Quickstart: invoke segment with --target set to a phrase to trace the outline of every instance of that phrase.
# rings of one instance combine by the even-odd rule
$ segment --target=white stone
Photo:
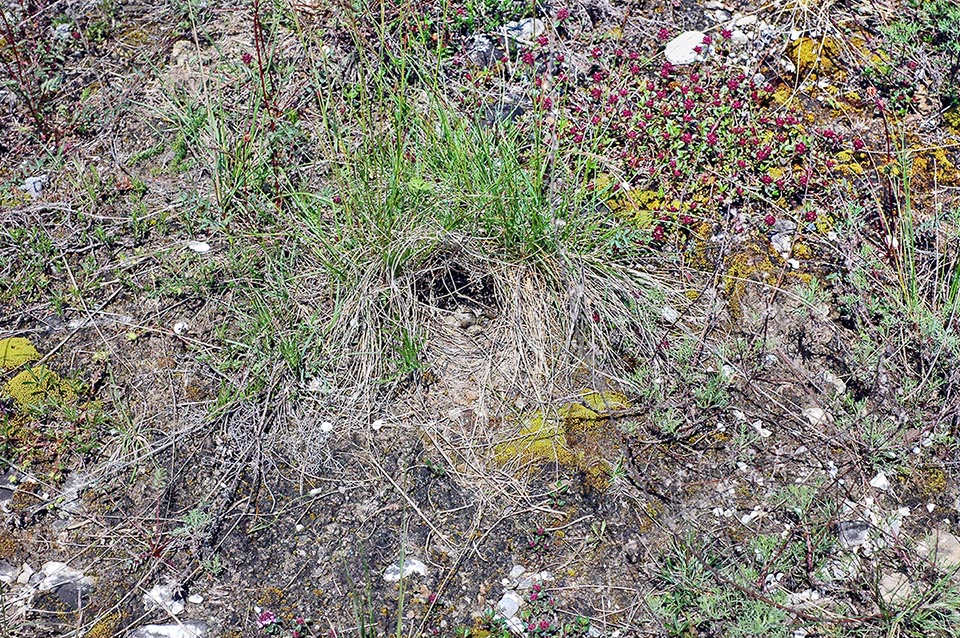
[[[680,317],[680,313],[675,309],[668,305],[662,308],[661,313],[661,317],[665,322],[669,324],[673,324],[678,321]]]
[[[773,434],[770,430],[763,427],[762,421],[756,420],[751,425],[753,428],[761,438],[768,438]]]
[[[139,628],[129,634],[129,638],[202,638],[207,634],[207,624],[199,621],[188,621],[180,624],[158,625],[147,625]]]
[[[28,583],[32,575],[36,573],[34,569],[27,563],[24,563],[22,566],[19,574],[16,581],[18,585],[19,584],[23,585]]]
[[[22,188],[22,189],[30,195],[30,197],[35,199],[40,197],[43,191],[49,183],[49,176],[45,174],[26,178]]]
[[[204,603],[204,597],[199,594],[192,594],[186,599],[189,603],[198,605]]]
[[[756,15],[748,15],[739,18],[735,20],[734,24],[738,27],[743,27],[752,25],[757,23],[758,19]]]
[[[37,588],[41,591],[49,591],[69,582],[76,582],[85,585],[92,585],[93,579],[88,577],[84,577],[83,573],[78,570],[72,568],[61,562],[51,561],[44,564],[41,568],[41,572],[44,577]]]
[[[384,424],[384,420],[380,419],[376,419],[371,425],[371,427],[374,431],[378,431],[382,428]]]
[[[665,50],[665,57],[670,63],[678,65],[684,65],[705,60],[708,46],[703,44],[704,33],[699,31],[687,31],[677,36],[667,43]],[[702,47],[703,52],[698,53],[694,50],[698,47]]]
[[[520,578],[525,572],[525,568],[520,565],[514,565],[509,574],[509,579],[516,580]]]
[[[332,423],[328,421],[325,421],[320,424],[320,431],[324,433],[329,433],[333,431],[334,427]]]
[[[731,42],[736,45],[740,45],[740,46],[748,44],[751,38],[743,31],[739,29],[733,29],[731,35]]]
[[[178,593],[179,586],[173,583],[168,583],[163,585],[157,584],[142,596],[142,601],[146,610],[151,611],[158,608],[162,609],[175,616],[183,612],[185,606]]]
[[[828,424],[831,420],[830,415],[821,408],[816,407],[803,408],[802,415],[812,426],[820,426]]]
[[[525,18],[527,19],[508,23],[503,28],[504,34],[518,42],[526,44],[532,44],[535,39],[544,32],[546,28],[543,22],[538,19],[532,18]]]
[[[388,567],[385,571],[383,575],[384,580],[391,582],[396,582],[417,573],[422,576],[427,576],[427,566],[420,560],[413,558],[406,558],[401,562],[403,563],[402,570],[399,564],[395,564]]]
[[[188,244],[188,248],[193,251],[197,253],[202,254],[209,252],[211,250],[211,246],[208,243],[200,241],[190,241]]]
[[[880,470],[869,482],[870,486],[880,490],[885,491],[890,489],[891,485],[884,472]]]
[[[497,604],[498,609],[505,619],[510,619],[516,616],[523,601],[520,595],[513,591],[506,591],[501,599]]]
[[[730,19],[730,14],[726,10],[719,9],[714,12],[714,20],[721,23],[726,21]]]
[[[179,336],[186,334],[189,331],[190,327],[189,323],[185,321],[177,321],[173,326],[173,333]]]

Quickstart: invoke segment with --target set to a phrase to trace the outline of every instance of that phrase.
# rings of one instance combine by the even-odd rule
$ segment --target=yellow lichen
[[[91,627],[86,634],[86,638],[110,638],[115,635],[119,624],[122,618],[122,615],[119,611],[102,618]]]
[[[921,496],[925,498],[932,498],[942,494],[947,487],[948,482],[947,477],[943,469],[939,467],[930,467],[922,470],[918,478],[919,488]]]
[[[587,452],[595,445],[601,425],[608,420],[610,412],[625,409],[629,404],[623,395],[613,392],[590,392],[583,393],[579,401],[566,404],[557,409],[555,415],[540,410],[526,418],[522,427],[513,440],[498,446],[495,450],[495,457],[498,463],[503,464],[516,459],[525,465],[537,462],[556,462],[562,465],[584,471],[592,483],[605,484],[608,478],[608,466]]]
[[[947,129],[955,135],[960,135],[960,105],[950,107],[943,115],[943,118]]]
[[[39,359],[40,355],[34,346],[28,339],[20,337],[13,337],[0,340],[0,369],[7,370],[11,370],[29,362]]]
[[[71,383],[63,381],[56,372],[44,366],[40,365],[21,372],[8,381],[5,387],[6,393],[13,398],[18,407],[22,410],[52,402],[70,403],[76,401],[76,393]]]
[[[937,147],[938,148],[917,150],[913,159],[911,175],[916,184],[925,188],[933,187],[934,185],[951,187],[960,185],[960,173],[947,155],[945,149]]]
[[[807,37],[802,37],[793,42],[788,46],[787,55],[801,74],[815,73],[819,74],[828,73],[836,69],[834,61],[840,51],[838,44],[834,39],[830,38],[815,39]]]

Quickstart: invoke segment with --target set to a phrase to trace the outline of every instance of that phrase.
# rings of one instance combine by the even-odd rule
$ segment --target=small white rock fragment
[[[373,421],[371,425],[371,427],[374,431],[378,431],[383,427],[385,423],[383,419],[378,419],[374,421]]]
[[[189,323],[185,321],[177,321],[173,326],[173,331],[175,335],[180,336],[185,334],[189,331],[190,327]]]
[[[680,314],[677,310],[672,307],[667,305],[662,308],[661,313],[661,317],[665,322],[669,324],[673,324],[677,322],[680,318]]]
[[[36,176],[26,178],[22,188],[31,198],[36,199],[40,197],[43,191],[49,183],[49,176],[47,174]]]
[[[502,614],[504,618],[509,619],[514,618],[517,614],[522,603],[522,599],[520,595],[513,591],[506,591],[501,599],[497,604],[498,611]]]
[[[757,433],[761,438],[768,438],[773,434],[770,430],[763,427],[762,421],[756,420],[751,425]]]
[[[829,414],[825,412],[822,408],[816,407],[803,408],[802,415],[813,426],[820,426],[828,424],[831,420]]]
[[[704,44],[703,41],[705,34],[699,31],[687,31],[677,36],[667,43],[665,50],[665,58],[672,64],[681,65],[685,65],[705,60],[709,46]],[[700,52],[696,51],[699,47]]]
[[[163,585],[157,584],[141,597],[146,611],[151,611],[158,608],[162,609],[175,616],[183,612],[185,606],[178,592],[179,586],[173,583],[169,583]]]
[[[400,565],[396,564],[389,566],[385,571],[383,575],[384,580],[391,582],[397,582],[403,578],[406,578],[414,574],[418,574],[422,576],[427,576],[427,566],[420,560],[413,558],[408,558],[403,560],[402,571]]]
[[[926,506],[928,513],[932,513],[936,507],[934,503],[928,503]]]
[[[546,28],[544,24],[541,20],[533,18],[527,18],[523,20],[507,23],[503,28],[505,34],[518,42],[526,44],[532,44],[534,40],[544,32]]]
[[[203,254],[208,252],[211,250],[211,246],[208,243],[200,241],[190,241],[188,244],[188,248],[193,251],[199,254]]]
[[[525,572],[525,568],[520,565],[514,565],[509,574],[509,580],[518,580]]]
[[[883,471],[879,471],[869,482],[870,486],[880,490],[885,491],[890,489],[891,485],[888,479]]]
[[[756,23],[758,19],[756,15],[748,15],[739,18],[735,20],[734,24],[738,27],[743,27],[752,25]]]
[[[204,599],[202,595],[198,594],[192,594],[186,599],[189,603],[198,605],[203,603]]]
[[[180,624],[158,625],[146,625],[137,629],[130,634],[128,638],[203,638],[206,634],[208,627],[203,621],[188,621]]]
[[[731,36],[731,43],[742,46],[748,44],[751,38],[743,31],[739,29],[733,29]]]
[[[328,421],[325,421],[320,424],[319,428],[322,433],[329,433],[333,431],[334,427],[332,423]]]

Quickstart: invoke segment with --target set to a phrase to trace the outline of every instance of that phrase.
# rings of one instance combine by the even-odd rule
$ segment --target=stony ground
[[[0,635],[13,637],[442,636],[960,636],[960,404],[958,140],[960,136],[960,12],[949,2],[573,2],[169,3],[5,0],[0,28],[0,424]]]

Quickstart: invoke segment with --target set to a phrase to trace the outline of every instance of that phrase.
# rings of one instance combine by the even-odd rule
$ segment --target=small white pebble
[[[928,513],[932,513],[934,510],[936,506],[932,503],[928,503],[926,506]]]
[[[333,431],[334,427],[332,423],[328,421],[325,421],[320,424],[320,431],[324,433],[328,433]]]
[[[184,334],[188,332],[190,328],[190,324],[185,321],[177,321],[173,326],[173,332],[179,336]]]
[[[200,241],[190,241],[188,244],[188,248],[193,251],[200,254],[206,253],[210,251],[211,247],[208,243]]]
[[[379,431],[383,426],[385,421],[381,419],[377,419],[371,424],[371,428],[375,431]]]
[[[192,604],[199,604],[203,603],[204,599],[202,595],[198,594],[191,594],[186,600]]]

